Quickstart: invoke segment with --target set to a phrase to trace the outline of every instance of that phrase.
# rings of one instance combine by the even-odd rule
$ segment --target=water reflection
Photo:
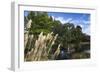
[[[71,59],[77,59],[90,58],[90,49],[87,49],[87,48],[83,50],[79,51],[81,52],[75,52],[77,51],[73,52],[68,53],[70,52],[66,49],[64,48],[61,48],[60,51],[60,53],[56,59],[56,60],[60,60]]]

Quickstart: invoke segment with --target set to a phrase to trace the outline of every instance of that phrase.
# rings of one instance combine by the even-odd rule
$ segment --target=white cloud
[[[79,27],[83,28],[85,27],[81,24],[75,24],[75,26],[81,26]]]
[[[55,17],[53,16],[51,16],[54,21]]]
[[[75,27],[78,25],[82,27],[82,32],[87,34],[90,35],[90,25],[79,24],[75,24]]]
[[[90,35],[90,26],[85,27],[87,28],[83,28],[83,33],[85,33],[89,35]]]
[[[62,24],[67,23],[69,22],[74,24],[76,28],[77,24],[78,25],[82,27],[83,34],[84,33],[85,33],[89,35],[90,35],[90,24],[89,26],[90,22],[91,21],[80,20],[82,19],[74,20],[71,18],[63,19],[65,18],[58,16],[60,17],[56,17],[52,16],[53,20],[56,19],[54,20],[59,20]]]
[[[83,23],[86,24],[90,24],[90,21],[87,21],[83,20]]]
[[[82,32],[87,34],[90,35],[90,21],[80,20],[72,20],[71,23],[74,23],[75,27],[78,26],[78,25],[82,27]]]
[[[73,20],[72,19],[72,18],[65,19],[62,17],[56,17],[52,16],[53,19],[58,20],[62,23],[62,24],[67,23]]]

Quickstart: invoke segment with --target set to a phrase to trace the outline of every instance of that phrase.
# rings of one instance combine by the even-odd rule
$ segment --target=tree
[[[72,36],[72,33],[74,29],[75,29],[74,24],[70,23],[66,23],[64,24],[60,24],[55,27],[54,27],[53,31],[56,35],[58,33],[59,36],[58,37],[57,43],[61,43],[62,45],[62,47],[66,48],[66,49],[71,46],[68,46],[71,44],[74,36]]]
[[[51,28],[53,24],[51,23],[53,22],[51,18],[48,16],[47,12],[38,12],[34,11],[36,12],[31,11],[28,15],[27,17],[30,19],[32,19],[32,25],[30,29],[30,34],[37,34],[38,35],[41,31],[45,32],[43,33],[46,34],[50,32],[51,32]]]
[[[75,30],[73,32],[73,37],[74,35],[73,43],[74,41],[76,51],[80,51],[80,43],[82,40],[82,35],[83,37],[82,32],[82,28],[80,26],[76,26]]]

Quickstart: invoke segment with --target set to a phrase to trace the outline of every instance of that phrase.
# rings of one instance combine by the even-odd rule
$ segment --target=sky
[[[84,33],[85,33],[89,35],[90,35],[90,14],[84,13],[63,13],[59,12],[61,13],[55,12],[48,12],[48,14],[50,17],[51,15],[53,19],[58,20],[62,23],[64,24],[65,23],[69,23],[67,22],[72,23],[76,26],[78,25],[82,27],[83,34]]]
[[[27,16],[29,13],[29,11],[24,11],[24,16]]]
[[[90,14],[84,13],[68,13],[54,12],[48,12],[48,16],[52,16],[53,19],[58,20],[63,24],[66,23],[70,22],[68,23],[73,23],[76,27],[78,25],[82,27],[83,34],[84,33],[85,33],[89,35],[90,35]],[[29,11],[25,11],[24,14],[24,16],[27,16]]]

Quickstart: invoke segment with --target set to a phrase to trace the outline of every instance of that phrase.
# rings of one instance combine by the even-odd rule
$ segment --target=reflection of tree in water
[[[57,60],[59,60],[70,59],[70,53],[68,53],[68,50],[64,48],[61,48],[60,51],[60,53],[56,59]]]

